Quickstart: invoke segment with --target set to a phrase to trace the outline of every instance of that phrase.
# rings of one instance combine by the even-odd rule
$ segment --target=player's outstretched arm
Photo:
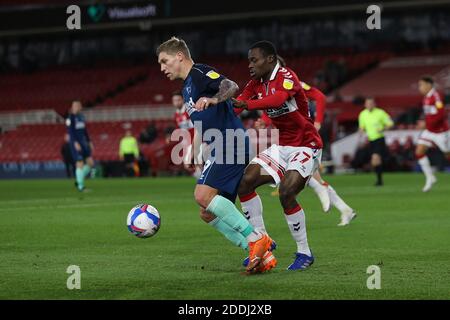
[[[284,91],[275,91],[275,93],[269,96],[265,97],[261,99],[249,100],[242,100],[232,99],[235,108],[240,108],[250,110],[261,110],[273,108],[278,108],[282,106],[286,101],[289,97],[288,93]]]
[[[228,99],[233,97],[239,89],[238,85],[234,82],[228,79],[223,79],[220,84],[218,92],[214,96],[210,98],[204,97],[199,98],[195,104],[195,108],[200,111],[204,110],[211,105],[215,105]]]

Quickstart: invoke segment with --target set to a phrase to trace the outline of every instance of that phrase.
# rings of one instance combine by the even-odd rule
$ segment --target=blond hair
[[[171,37],[170,39],[166,41],[159,45],[156,51],[156,54],[158,57],[161,52],[165,52],[169,54],[175,54],[179,52],[182,52],[187,58],[191,59],[191,57],[189,49],[185,41],[176,37]]]

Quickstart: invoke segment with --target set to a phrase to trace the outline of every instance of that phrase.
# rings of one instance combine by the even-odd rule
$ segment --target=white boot
[[[436,177],[433,175],[431,176],[426,178],[426,182],[425,185],[422,190],[423,192],[427,192],[431,190],[432,187],[437,181]]]

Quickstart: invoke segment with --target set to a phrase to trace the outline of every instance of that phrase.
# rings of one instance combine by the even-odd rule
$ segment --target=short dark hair
[[[277,51],[275,46],[272,42],[265,40],[261,41],[259,41],[253,44],[250,48],[250,50],[252,49],[259,48],[262,52],[264,57],[266,57],[270,55],[274,55],[276,59],[277,57]]]
[[[178,90],[171,93],[173,94],[171,95],[172,97],[177,96],[181,96],[182,97],[183,96],[181,92],[181,91]]]
[[[421,77],[420,80],[430,84],[432,85],[434,84],[434,80],[432,76],[430,75],[425,75]]]

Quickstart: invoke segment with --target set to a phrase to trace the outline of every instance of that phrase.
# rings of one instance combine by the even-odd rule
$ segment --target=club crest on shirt
[[[285,88],[287,90],[291,90],[293,88],[294,82],[292,80],[288,79],[284,79],[283,84],[283,88]]]
[[[443,104],[442,101],[437,101],[436,103],[436,107],[439,109],[443,108]]]
[[[206,75],[212,79],[216,79],[220,77],[220,75],[216,72],[212,70],[210,71],[209,71]]]

